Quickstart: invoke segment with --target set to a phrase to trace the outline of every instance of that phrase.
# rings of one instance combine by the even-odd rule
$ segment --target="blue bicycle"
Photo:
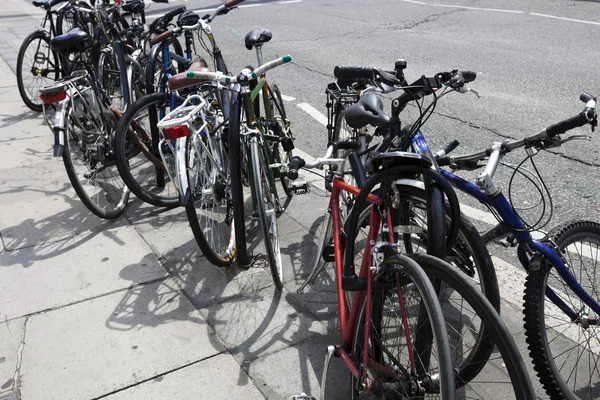
[[[560,136],[573,129],[590,124],[593,130],[597,126],[596,97],[584,93],[579,97],[586,105],[582,112],[571,118],[559,122],[534,135],[518,140],[497,142],[482,151],[462,156],[451,156],[447,154],[459,144],[455,141],[434,157],[438,167],[448,166],[453,170],[472,170],[484,168],[473,184],[444,169],[438,169],[442,176],[456,188],[486,205],[500,223],[483,235],[485,242],[508,236],[504,243],[517,248],[518,258],[527,272],[524,300],[524,325],[527,344],[536,372],[548,395],[553,399],[596,399],[600,397],[600,338],[596,329],[600,317],[598,263],[600,256],[600,224],[589,221],[575,221],[556,227],[541,240],[534,240],[531,233],[535,227],[527,223],[495,183],[493,177],[503,157],[512,151],[523,148],[527,151],[527,159],[531,159],[538,151],[560,146],[567,141],[578,139],[589,139],[588,135],[575,135],[565,138]],[[465,84],[475,79],[475,73],[454,71],[429,78],[422,78],[401,95],[392,110],[393,115],[414,98],[432,93],[444,85],[458,91],[469,92]],[[412,150],[423,155],[431,153],[422,132],[417,128],[401,138],[404,148],[409,142]]]

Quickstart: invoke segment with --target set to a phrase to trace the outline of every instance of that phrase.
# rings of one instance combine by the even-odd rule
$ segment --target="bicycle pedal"
[[[295,193],[293,194],[300,195],[310,193],[310,190],[307,182],[305,181],[298,181],[296,182],[292,182],[291,186],[291,190]]]
[[[293,396],[288,399],[290,400],[317,400],[317,398],[313,396],[308,395],[304,393],[302,393],[298,395],[293,395]]]
[[[322,257],[324,261],[329,262],[335,262],[335,257],[334,246],[332,245],[326,245],[328,246],[324,246],[322,253]]]

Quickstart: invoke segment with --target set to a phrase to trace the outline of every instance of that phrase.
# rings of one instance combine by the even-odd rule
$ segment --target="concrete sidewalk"
[[[17,51],[23,38],[37,26],[39,20],[28,16],[37,10],[27,4],[12,0],[3,5],[0,33],[7,43],[0,45],[0,239],[0,322],[0,399],[196,399],[286,399],[302,392],[318,395],[326,345],[338,342],[335,284],[330,271],[325,271],[304,296],[294,293],[309,272],[316,256],[315,235],[328,201],[318,182],[310,194],[294,197],[279,223],[286,282],[283,293],[275,292],[268,268],[258,265],[246,271],[234,268],[220,269],[209,264],[200,253],[182,209],[161,210],[132,199],[124,216],[115,221],[102,221],[87,211],[70,186],[61,159],[52,158],[52,137],[41,116],[28,110],[21,102],[14,73]],[[333,360],[327,386],[339,392],[330,398],[347,399],[349,375],[338,358]],[[507,322],[517,335],[522,331],[519,312],[510,309]]]

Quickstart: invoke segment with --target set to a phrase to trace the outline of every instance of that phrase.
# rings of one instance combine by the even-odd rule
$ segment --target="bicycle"
[[[337,150],[360,149],[360,142],[352,141],[332,144],[324,157],[308,163],[296,156],[288,165],[276,165],[293,177],[297,176],[297,168],[321,168],[335,165],[328,211],[332,221],[333,248],[328,254],[335,263],[335,270],[341,343],[328,348],[321,385],[321,399],[326,399],[325,392],[328,365],[334,355],[342,358],[352,374],[352,399],[371,393],[377,398],[421,398],[428,395],[437,395],[435,372],[428,373],[430,358],[435,358],[429,331],[417,329],[413,335],[406,336],[406,343],[389,343],[393,338],[400,341],[411,320],[420,328],[427,319],[419,302],[405,309],[401,298],[411,292],[413,281],[400,269],[386,269],[390,264],[401,263],[401,260],[415,260],[439,286],[434,299],[438,303],[438,293],[445,298],[458,295],[466,301],[476,317],[480,319],[489,340],[497,346],[507,367],[514,398],[531,399],[535,396],[519,351],[491,303],[468,280],[464,274],[440,259],[424,254],[400,254],[401,241],[397,241],[398,230],[405,227],[393,224],[391,212],[393,205],[390,197],[394,192],[381,181],[382,176],[396,176],[433,175],[426,158],[410,153],[384,153],[373,158],[378,172],[367,181],[362,189],[346,184],[343,179],[345,158],[331,158]],[[468,393],[471,399],[478,392],[471,390],[472,377],[467,381],[461,372],[468,366],[487,361],[465,356],[465,362],[454,346],[451,357],[453,365],[452,380],[456,385],[450,396]],[[349,191],[356,199],[344,230],[340,216],[340,191]],[[359,221],[362,217],[368,209],[364,251],[356,256],[355,242],[362,225]],[[442,315],[447,317],[442,327],[450,334],[455,328],[456,314],[441,305]],[[403,364],[412,356],[422,364],[418,373]],[[412,379],[410,386],[398,376],[390,376],[389,370],[404,372],[403,377]],[[395,308],[398,320],[391,324],[383,324],[384,317],[390,316]],[[356,257],[361,261],[358,275],[353,268]],[[370,189],[380,183],[379,193],[375,194]],[[406,316],[409,309],[416,313],[411,319]],[[389,392],[371,390],[380,387],[387,388]],[[509,392],[503,391],[502,398],[510,397]],[[476,365],[477,373],[483,368]]]
[[[548,395],[552,398],[578,399],[582,392],[586,398],[596,398],[593,379],[596,368],[591,367],[584,379],[588,386],[577,387],[577,374],[575,368],[583,367],[577,361],[586,353],[593,358],[596,350],[590,344],[590,340],[596,336],[588,330],[597,324],[600,307],[596,299],[595,277],[586,270],[587,264],[581,260],[579,264],[567,258],[570,249],[588,248],[597,242],[598,224],[586,221],[565,224],[556,228],[542,241],[533,240],[530,229],[493,181],[494,173],[503,156],[509,152],[519,148],[528,149],[528,158],[532,157],[537,151],[559,146],[570,140],[586,138],[579,135],[574,135],[563,140],[561,135],[575,128],[590,124],[593,128],[597,125],[596,98],[583,93],[580,98],[587,106],[580,114],[550,126],[541,132],[523,139],[496,143],[486,150],[462,156],[443,155],[436,160],[440,166],[449,166],[455,170],[478,168],[481,160],[487,159],[484,171],[477,177],[476,185],[468,182],[448,171],[442,169],[442,175],[459,190],[477,199],[490,208],[503,227],[510,232],[509,245],[516,246],[519,260],[528,273],[525,289],[524,304],[525,336],[535,369]],[[566,327],[550,341],[548,336],[555,327],[549,324],[559,319],[564,319]],[[575,365],[570,362],[568,375],[560,373],[575,347],[578,347]],[[582,243],[579,248],[576,243],[587,238],[591,238],[589,244]],[[569,355],[558,364],[557,358],[563,357],[569,351]],[[502,232],[496,229],[496,234],[487,236],[489,240]],[[585,344],[571,343],[583,338]],[[556,345],[561,343],[560,349],[553,349],[552,342]],[[564,343],[569,343],[569,349],[564,350]],[[557,341],[563,333],[568,335]],[[573,273],[578,272],[579,281]],[[569,387],[571,380],[573,387]]]
[[[276,187],[274,170],[269,166],[282,157],[275,154],[279,147],[269,142],[282,141],[283,137],[272,131],[266,129],[256,118],[254,107],[254,100],[266,81],[264,72],[290,61],[291,56],[285,56],[259,66],[254,72],[246,68],[236,77],[224,75],[222,72],[190,71],[185,75],[190,79],[216,81],[226,85],[235,84],[232,90],[228,138],[229,173],[231,178],[231,194],[238,264],[248,265],[245,240],[244,198],[242,188],[242,167],[246,169],[254,206],[263,232],[263,239],[272,277],[277,289],[281,290],[283,286],[283,271],[277,229],[277,217],[282,209]],[[250,91],[250,84],[256,80],[256,88]]]
[[[20,47],[17,58],[17,84],[20,95],[26,106],[36,112],[42,112],[43,106],[38,95],[39,89],[57,80],[62,76],[64,71],[58,54],[51,49],[50,41],[64,31],[65,17],[67,13],[77,12],[78,8],[87,13],[94,11],[84,2],[78,2],[74,4],[66,2],[56,9],[51,9],[56,5],[64,2],[66,0],[50,0],[45,2],[39,1],[33,1],[34,6],[44,9],[46,13],[38,29],[25,38]]]
[[[133,193],[142,200],[150,204],[163,207],[175,207],[183,204],[175,187],[176,183],[170,180],[168,169],[172,162],[163,163],[159,150],[162,134],[157,127],[158,122],[167,114],[167,110],[173,110],[184,101],[184,93],[179,94],[175,89],[170,90],[167,83],[176,73],[172,64],[173,59],[177,61],[179,70],[191,68],[207,67],[206,61],[201,58],[192,64],[194,45],[194,32],[202,31],[209,37],[213,48],[213,54],[218,70],[226,73],[227,71],[221,52],[217,46],[208,23],[218,16],[226,13],[239,2],[230,1],[218,7],[213,13],[202,18],[192,12],[185,12],[185,7],[178,7],[156,21],[156,29],[166,29],[171,19],[177,15],[181,14],[177,22],[177,27],[162,33],[152,39],[153,46],[149,54],[145,80],[148,95],[138,100],[123,116],[118,126],[115,143],[117,164],[122,177]],[[219,106],[227,120],[229,99],[226,91],[218,91],[217,96]],[[185,57],[178,55],[178,37],[183,34],[186,39]],[[126,152],[125,145],[129,140],[141,146],[138,154]],[[156,79],[156,65],[160,60],[160,80]],[[185,84],[177,89],[182,89],[193,85]],[[175,52],[170,51],[171,46]]]
[[[40,95],[43,105],[45,119],[53,132],[55,141],[53,155],[57,157],[62,157],[68,177],[79,198],[90,211],[101,218],[114,219],[121,215],[125,209],[129,195],[129,191],[117,173],[114,162],[113,137],[119,113],[111,107],[109,99],[97,78],[96,71],[89,61],[93,41],[90,35],[83,31],[78,31],[74,34],[61,35],[52,41],[53,49],[66,57],[70,54],[74,57],[72,74],[62,78],[50,85],[40,89]],[[50,104],[56,110],[50,122],[46,109]]]

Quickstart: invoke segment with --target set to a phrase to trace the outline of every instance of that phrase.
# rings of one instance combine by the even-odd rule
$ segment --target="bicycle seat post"
[[[263,63],[262,48],[262,44],[260,43],[256,43],[255,46],[257,55],[258,67],[260,67]]]

